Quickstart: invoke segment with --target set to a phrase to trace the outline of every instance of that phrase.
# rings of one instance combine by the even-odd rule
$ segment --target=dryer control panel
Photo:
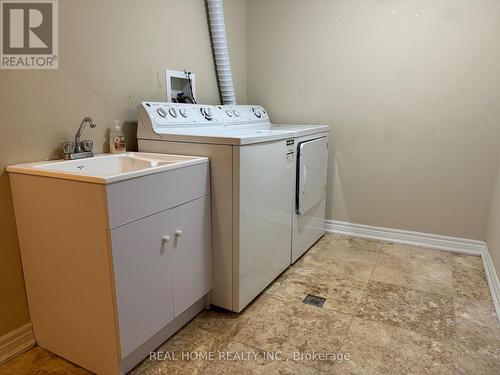
[[[223,118],[226,125],[239,125],[257,123],[269,123],[269,117],[267,112],[262,106],[254,105],[225,105],[217,107],[221,109]]]

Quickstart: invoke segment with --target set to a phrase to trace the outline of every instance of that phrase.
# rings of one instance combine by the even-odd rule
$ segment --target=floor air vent
[[[309,294],[307,294],[307,295],[303,301],[304,304],[306,304],[317,307],[322,307],[326,300],[326,299],[321,297]]]

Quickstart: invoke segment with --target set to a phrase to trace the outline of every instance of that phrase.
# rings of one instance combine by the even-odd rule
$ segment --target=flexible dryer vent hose
[[[223,6],[223,0],[207,0],[208,13],[211,32],[212,43],[221,98],[222,98],[222,104],[227,105],[236,104],[236,99],[232,75],[225,26]]]

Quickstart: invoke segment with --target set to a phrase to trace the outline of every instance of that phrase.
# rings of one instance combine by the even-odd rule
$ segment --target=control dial
[[[230,110],[226,110],[226,113],[228,117],[232,117],[233,115],[233,114]]]
[[[164,118],[167,116],[167,112],[166,111],[163,107],[159,107],[157,110],[158,115]]]
[[[238,117],[240,116],[240,112],[235,109],[232,111],[235,116]]]
[[[262,113],[260,112],[259,108],[255,107],[252,107],[252,110],[254,114],[257,118],[261,118],[262,117]]]
[[[177,118],[177,112],[175,108],[171,107],[168,111],[170,115],[174,118]]]
[[[181,116],[185,118],[187,117],[187,113],[186,109],[180,109],[179,112]]]
[[[209,107],[202,107],[201,106],[200,111],[204,118],[208,120],[209,121],[213,120],[212,119],[211,111]]]

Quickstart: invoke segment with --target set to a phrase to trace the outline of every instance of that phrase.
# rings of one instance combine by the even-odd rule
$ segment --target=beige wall
[[[97,153],[107,149],[106,131],[115,119],[136,122],[136,105],[143,100],[165,100],[164,68],[187,69],[196,72],[198,101],[205,103],[219,103],[219,98],[211,49],[204,2],[200,0],[110,1],[81,1],[60,1],[60,50],[59,71],[0,71],[0,130],[2,134],[0,152],[0,301],[0,336],[29,321],[23,282],[8,178],[4,171],[6,165],[57,157],[60,142],[71,139],[83,116],[90,115],[97,121],[97,128],[85,131],[85,136],[95,141]],[[230,49],[237,95],[241,103],[246,103],[246,0],[231,0],[225,2]],[[132,135],[135,130],[133,124],[128,124],[127,132]]]
[[[499,170],[493,194],[490,214],[487,233],[487,238],[486,240],[490,254],[494,264],[497,274],[500,278],[500,170]]]
[[[268,107],[274,122],[324,123],[332,125],[334,145],[330,160],[328,216],[338,220],[476,239],[485,239],[490,197],[494,182],[500,129],[500,42],[500,2],[488,0],[369,1],[351,0],[250,0],[248,4],[248,100]]]

